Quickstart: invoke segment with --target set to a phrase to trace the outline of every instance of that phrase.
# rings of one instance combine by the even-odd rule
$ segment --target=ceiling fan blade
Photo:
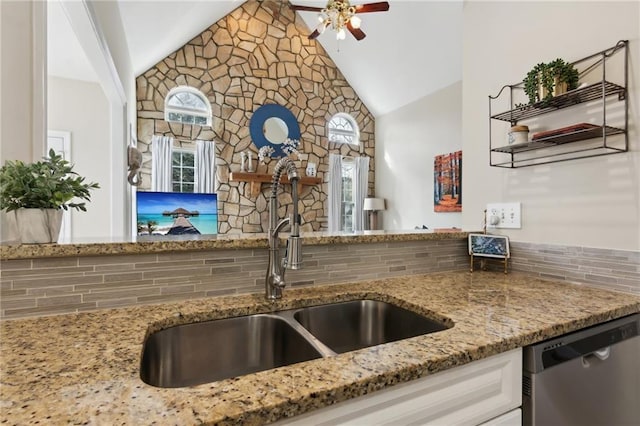
[[[380,2],[358,5],[355,6],[356,9],[356,13],[363,13],[374,12],[389,11],[389,3],[385,1],[386,2]]]
[[[365,38],[366,34],[359,28],[354,28],[349,21],[347,24],[347,28],[355,38],[359,41]]]
[[[327,20],[326,22],[319,24],[316,28],[308,37],[309,40],[314,39],[321,35],[330,24]]]
[[[322,8],[316,7],[307,6],[297,5],[290,5],[291,9],[292,9],[296,11],[307,11],[318,12],[322,11]]]
[[[316,39],[320,34],[320,33],[316,28],[308,37],[308,39],[313,40],[311,39]]]

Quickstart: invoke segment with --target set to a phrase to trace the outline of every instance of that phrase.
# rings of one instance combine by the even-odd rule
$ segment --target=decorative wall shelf
[[[531,142],[504,146],[492,149],[493,152],[512,153],[519,153],[538,149],[553,146],[597,138],[603,137],[603,134],[607,136],[625,133],[624,129],[621,129],[608,126],[598,126],[594,128],[586,130],[581,130],[565,134],[532,140]]]
[[[229,175],[229,180],[233,182],[246,182],[250,183],[250,195],[252,198],[256,198],[260,192],[263,183],[272,183],[272,175],[270,174],[243,172],[231,172]],[[322,182],[321,178],[317,177],[301,176],[297,185],[299,195],[302,191],[302,186],[307,185],[312,186],[321,184]],[[289,184],[290,182],[287,175],[283,174],[280,179],[280,183],[285,184]]]
[[[618,95],[619,100],[624,100],[626,93],[625,87],[606,81],[603,82],[595,83],[582,88],[575,89],[558,96],[556,96],[545,102],[539,102],[535,104],[517,108],[498,114],[491,116],[491,118],[510,122],[514,126],[518,121],[542,115],[550,112],[582,103],[600,99],[604,96]]]
[[[624,40],[610,48],[573,62],[574,67],[581,66],[580,77],[601,70],[601,80],[554,97],[549,100],[526,105],[514,106],[514,91],[524,91],[523,82],[512,85],[504,85],[496,96],[489,96],[489,134],[490,166],[510,168],[523,167],[624,152],[628,151],[628,101],[627,97],[628,77],[628,41]],[[602,122],[591,127],[561,132],[548,131],[548,136],[538,138],[525,143],[494,147],[492,143],[492,122],[496,120],[507,122],[514,126],[521,121],[553,113],[559,110],[576,106],[589,102],[598,102],[593,109],[600,115]],[[623,103],[623,121],[616,127],[607,122],[607,99],[617,95],[617,100]],[[609,81],[616,78],[607,68],[607,62],[618,53],[622,53],[623,67],[618,76],[619,82]],[[492,102],[502,97],[503,93],[508,93],[510,110],[492,115],[491,110]],[[623,135],[621,142],[613,143],[608,138],[615,135]],[[577,113],[575,122],[584,121],[584,117]],[[567,128],[579,127],[575,125]]]

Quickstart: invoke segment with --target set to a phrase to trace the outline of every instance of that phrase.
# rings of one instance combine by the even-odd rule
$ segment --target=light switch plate
[[[493,203],[487,204],[486,223],[487,228],[502,228],[521,229],[521,203],[517,202],[515,203]]]

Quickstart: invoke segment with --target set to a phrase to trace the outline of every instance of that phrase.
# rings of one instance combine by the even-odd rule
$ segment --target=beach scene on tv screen
[[[217,194],[181,193],[155,192],[145,192],[139,191],[137,195],[137,223],[138,235],[204,235],[217,234]]]

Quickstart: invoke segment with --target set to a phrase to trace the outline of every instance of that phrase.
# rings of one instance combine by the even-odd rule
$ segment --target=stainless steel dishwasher
[[[578,426],[603,425],[609,426],[628,425],[640,426],[640,313],[598,325],[524,348],[523,355],[523,425],[548,426],[559,426],[574,425]]]

